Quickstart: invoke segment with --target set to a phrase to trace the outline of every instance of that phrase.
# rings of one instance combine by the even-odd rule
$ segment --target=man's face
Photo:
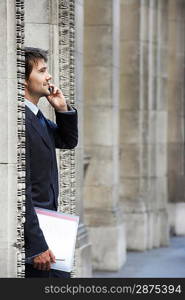
[[[42,59],[39,59],[36,64],[33,65],[33,68],[28,80],[24,82],[26,83],[26,84],[25,88],[26,88],[28,93],[32,96],[39,97],[39,98],[43,96],[48,96],[50,93],[48,89],[49,87],[49,81],[52,77],[51,76],[48,72],[47,66],[46,62]]]

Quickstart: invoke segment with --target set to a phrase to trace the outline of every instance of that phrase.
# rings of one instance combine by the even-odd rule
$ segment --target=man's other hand
[[[33,263],[34,268],[35,268],[39,270],[45,271],[49,271],[51,267],[51,263],[55,263],[55,257],[50,249],[48,249],[48,250],[35,257],[34,256]]]

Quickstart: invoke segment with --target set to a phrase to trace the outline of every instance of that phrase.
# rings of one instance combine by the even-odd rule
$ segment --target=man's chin
[[[43,91],[44,95],[49,95],[50,94],[49,87],[48,85],[44,85],[43,87]]]
[[[47,91],[43,91],[42,96],[43,97],[49,96],[50,94],[49,90]]]

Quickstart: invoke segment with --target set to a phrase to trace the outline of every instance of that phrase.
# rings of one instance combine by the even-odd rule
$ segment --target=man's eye
[[[44,69],[40,69],[41,74],[42,73],[44,73],[48,70]]]

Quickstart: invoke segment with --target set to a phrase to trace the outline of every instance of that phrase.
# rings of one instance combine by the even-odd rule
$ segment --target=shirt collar
[[[26,99],[25,100],[25,104],[36,116],[38,112],[38,110],[39,110],[37,106],[30,101]]]

